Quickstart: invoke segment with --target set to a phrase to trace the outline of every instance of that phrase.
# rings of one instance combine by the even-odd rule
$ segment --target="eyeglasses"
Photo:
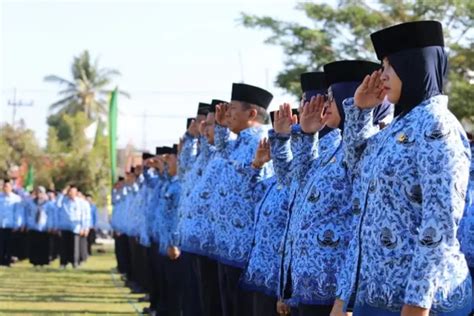
[[[330,103],[331,103],[335,100],[333,95],[331,91],[329,91],[325,96],[325,102]]]

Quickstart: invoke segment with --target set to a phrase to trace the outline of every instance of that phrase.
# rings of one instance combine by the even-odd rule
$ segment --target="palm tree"
[[[109,87],[114,77],[120,76],[120,72],[116,70],[107,68],[99,68],[98,61],[92,63],[89,52],[85,49],[79,56],[75,57],[71,68],[72,80],[65,79],[55,75],[48,75],[43,79],[47,82],[56,82],[65,88],[58,93],[62,98],[50,105],[50,110],[56,114],[74,114],[78,112],[83,111],[89,119],[96,120],[102,115],[107,113],[107,99],[112,90]],[[119,91],[119,93],[129,98],[129,95],[125,91]]]

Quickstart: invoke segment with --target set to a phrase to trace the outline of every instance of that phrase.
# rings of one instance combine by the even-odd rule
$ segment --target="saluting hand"
[[[225,127],[226,126],[227,126],[226,118],[226,114],[228,110],[228,104],[224,103],[219,103],[221,104],[216,105],[216,111],[215,120],[217,123],[218,124]]]
[[[160,173],[164,172],[164,163],[165,165],[163,158],[161,157],[157,157],[156,162],[156,168],[158,169]]]
[[[274,119],[274,129],[276,133],[281,134],[287,134],[291,133],[291,127],[293,122],[292,117],[292,112],[290,104],[286,103],[282,104],[284,105],[280,105],[279,110],[275,112]]]
[[[371,75],[367,75],[357,89],[354,96],[354,100],[357,107],[361,109],[369,109],[381,104],[386,94],[383,88],[383,85],[381,80],[382,70],[376,70]]]
[[[253,167],[259,169],[263,167],[263,165],[271,160],[270,148],[270,144],[267,138],[263,138],[265,139],[260,140],[259,145],[257,149],[255,157],[252,164]]]
[[[202,136],[206,135],[205,134],[206,123],[205,121],[201,121],[199,125],[199,134]]]
[[[321,95],[317,95],[316,97],[312,97],[310,101],[305,104],[302,108],[300,114],[300,124],[301,128],[304,133],[313,134],[321,130],[324,126],[324,120],[322,115],[324,107],[324,97]]]
[[[70,186],[68,185],[62,190],[62,194],[65,195],[66,195],[69,190]]]
[[[187,131],[188,131],[188,133],[194,137],[197,137],[199,134],[199,128],[197,123],[196,120],[192,120],[190,125]]]

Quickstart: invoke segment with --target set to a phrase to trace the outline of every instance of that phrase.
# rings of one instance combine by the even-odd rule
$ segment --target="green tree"
[[[107,138],[104,134],[104,119],[108,111],[108,101],[111,91],[112,80],[120,74],[116,69],[100,68],[97,61],[92,62],[88,51],[84,51],[78,56],[74,58],[71,68],[72,80],[68,80],[52,75],[45,77],[46,81],[59,83],[65,88],[58,93],[63,97],[49,107],[52,112],[47,121],[49,126],[46,150],[52,166],[50,174],[51,183],[59,190],[68,184],[74,183],[79,186],[82,191],[92,193],[97,199],[99,205],[103,205],[106,201],[105,197],[110,186],[108,147]],[[95,138],[91,140],[86,138],[84,130],[95,121],[98,126]],[[127,92],[119,91],[119,93],[128,97]]]
[[[33,163],[36,165],[40,165],[39,161],[43,154],[43,153],[32,130],[26,128],[22,120],[19,125],[13,126],[9,124],[1,125],[0,128],[0,176],[4,177],[8,175],[8,170],[14,166],[20,166],[25,161],[29,163]]]
[[[306,23],[282,21],[268,16],[256,16],[243,13],[241,19],[243,26],[251,28],[258,28],[271,31],[266,43],[281,46],[285,55],[284,68],[276,77],[276,84],[296,96],[300,95],[299,75],[306,71],[321,70],[324,64],[338,59],[364,59],[375,60],[375,55],[370,39],[370,33],[398,23],[426,19],[434,19],[442,22],[445,30],[446,44],[450,54],[450,68],[448,90],[451,110],[460,118],[474,123],[474,107],[469,103],[474,93],[470,82],[474,67],[473,50],[474,0],[382,0],[375,1],[353,0],[340,0],[337,6],[304,2],[297,5],[297,10],[303,11],[307,18]]]
[[[98,197],[102,198],[97,200],[101,206],[105,202],[103,188],[107,188],[109,184],[108,145],[106,136],[104,136],[103,131],[99,130],[95,138],[91,140],[87,139],[84,131],[91,121],[87,119],[85,112],[79,112],[74,115],[70,115],[64,114],[61,118],[61,127],[65,135],[63,139],[58,139],[55,127],[50,127],[48,135],[47,150],[53,166],[50,173],[52,182],[57,189],[62,189],[67,185],[73,183],[77,185],[83,192],[89,192]]]
[[[45,81],[57,83],[64,87],[59,93],[61,99],[50,105],[50,109],[54,115],[48,119],[48,123],[53,123],[63,114],[75,114],[81,111],[85,113],[88,119],[95,120],[102,115],[107,113],[107,99],[112,89],[110,87],[114,78],[120,75],[120,72],[114,69],[106,68],[100,68],[98,60],[92,61],[89,53],[86,49],[79,56],[75,56],[71,68],[72,79],[65,79],[56,75],[49,75],[44,78]],[[123,95],[128,96],[127,92],[119,91]]]

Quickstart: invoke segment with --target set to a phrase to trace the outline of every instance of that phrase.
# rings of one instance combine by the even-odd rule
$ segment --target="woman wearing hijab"
[[[343,159],[344,155],[342,133],[344,126],[344,113],[342,109],[342,101],[346,98],[353,96],[356,89],[366,75],[379,68],[380,64],[364,61],[341,61],[329,64],[324,67],[325,84],[329,85],[326,111],[323,119],[324,96],[320,95],[304,105],[301,112],[299,137],[301,143],[292,154],[299,162],[295,169],[295,178],[299,180],[301,194],[292,206],[291,217],[287,236],[284,263],[284,280],[287,298],[291,298],[290,303],[297,306],[298,316],[329,315],[335,298],[336,272],[342,263],[352,232],[352,214],[350,206],[352,187]],[[283,129],[275,124],[277,135],[275,142],[276,152],[275,169],[291,155],[285,151],[290,140]],[[292,117],[288,106],[283,106],[277,115],[280,121],[284,118],[288,125]],[[326,124],[326,134],[319,138],[319,133]]]
[[[45,188],[40,186],[35,190],[34,198],[26,202],[26,223],[28,231],[29,241],[29,262],[35,266],[42,266],[50,264],[50,236],[48,232],[50,230],[54,227],[54,214],[56,210],[54,204],[49,201]]]
[[[447,63],[441,23],[434,21],[421,21],[401,24],[382,30],[371,35],[377,56],[383,63],[384,69],[366,77],[355,93],[354,97],[344,101],[345,119],[346,164],[353,170],[353,212],[359,213],[357,226],[346,257],[346,262],[338,279],[337,299],[331,315],[343,315],[344,308],[354,299],[354,316],[417,316],[421,315],[454,316],[468,315],[471,309],[471,280],[465,258],[461,252],[456,234],[464,209],[470,162],[469,144],[461,125],[447,107],[448,98],[441,94]],[[395,107],[395,121],[378,133],[374,133],[371,123],[374,108],[385,96]]]

